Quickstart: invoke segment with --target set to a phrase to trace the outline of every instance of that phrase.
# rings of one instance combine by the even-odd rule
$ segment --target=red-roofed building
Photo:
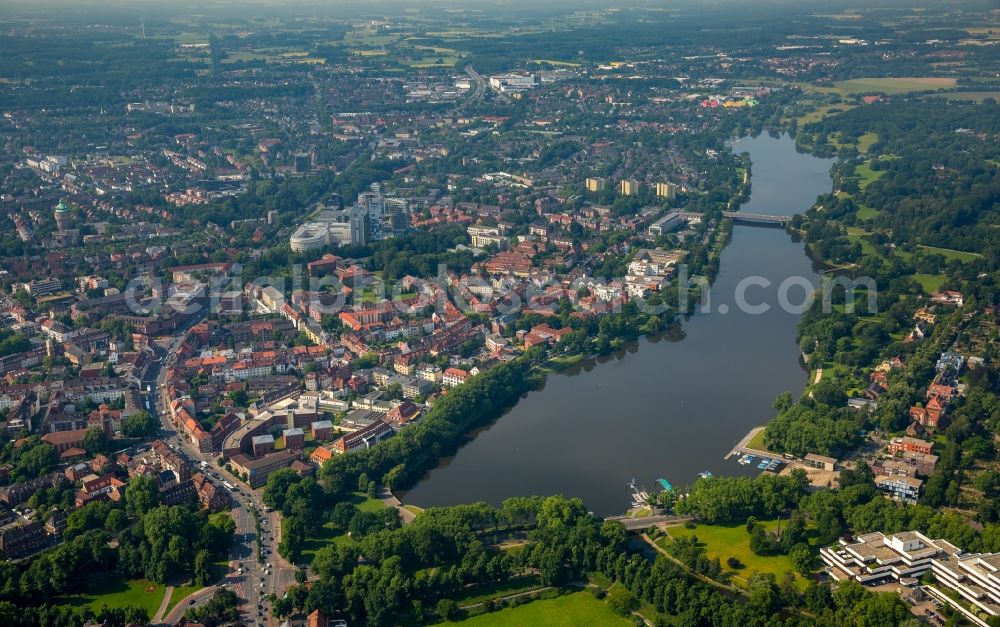
[[[42,436],[41,440],[55,447],[57,452],[61,454],[71,448],[83,448],[87,429],[78,429],[69,431],[60,431],[48,433]]]
[[[442,385],[446,387],[453,387],[465,382],[472,376],[469,372],[458,368],[450,367],[443,372],[442,379]]]
[[[333,457],[333,452],[330,448],[324,447],[319,447],[314,450],[310,456],[310,460],[314,463],[321,466],[324,462]]]
[[[401,425],[405,424],[416,418],[420,411],[418,406],[411,401],[406,400],[388,412],[386,416],[386,421],[394,424]]]

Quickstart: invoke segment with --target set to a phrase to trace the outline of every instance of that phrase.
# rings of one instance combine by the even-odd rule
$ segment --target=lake
[[[651,492],[661,476],[676,486],[689,485],[705,469],[717,474],[748,474],[757,470],[722,459],[751,427],[764,424],[771,416],[774,397],[787,390],[798,396],[807,380],[796,342],[797,313],[784,311],[778,304],[779,285],[789,277],[802,277],[814,286],[819,279],[803,245],[782,229],[737,225],[720,261],[720,272],[710,292],[710,312],[698,313],[683,322],[684,339],[677,341],[643,339],[618,355],[588,362],[574,372],[550,376],[542,389],[531,392],[500,419],[474,433],[455,455],[426,474],[412,489],[399,495],[405,502],[424,507],[483,501],[496,505],[508,496],[560,494],[579,497],[598,515],[624,513],[632,499],[626,483],[633,478]],[[802,213],[812,205],[817,195],[831,191],[830,160],[797,153],[792,138],[763,135],[734,142],[734,151],[750,153],[752,161],[752,195],[742,210],[775,215]],[[771,307],[763,314],[744,313],[737,305],[737,289],[750,276],[759,278],[742,292],[746,303]],[[799,285],[788,288],[788,302],[801,304],[807,288]]]

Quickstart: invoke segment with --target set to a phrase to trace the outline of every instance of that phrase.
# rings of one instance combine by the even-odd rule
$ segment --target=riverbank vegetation
[[[864,306],[866,290],[833,292],[833,311],[823,311],[819,301],[799,320],[800,346],[811,370],[807,389],[799,400],[783,394],[775,403],[777,415],[769,422],[763,438],[770,450],[802,456],[808,452],[841,457],[867,441],[867,431],[879,430],[883,437],[901,435],[912,422],[909,409],[926,403],[928,387],[940,373],[939,358],[946,350],[984,361],[963,363],[958,380],[960,388],[939,428],[923,436],[933,441],[940,462],[924,483],[920,507],[908,507],[879,499],[858,507],[842,507],[836,515],[845,529],[891,531],[914,527],[951,540],[965,550],[997,550],[1000,493],[995,485],[997,424],[993,418],[1000,407],[1000,376],[995,353],[996,319],[992,309],[1000,292],[1000,258],[995,231],[1000,215],[1000,171],[995,160],[995,139],[1000,131],[1000,108],[993,102],[958,104],[932,99],[890,100],[834,113],[804,125],[797,138],[801,146],[823,153],[831,148],[831,139],[856,141],[863,136],[877,136],[863,157],[844,149],[833,169],[835,192],[818,198],[816,205],[792,225],[803,235],[813,254],[833,268],[831,275],[849,278],[870,277],[877,286],[877,308],[849,308],[850,297]],[[806,503],[845,497],[873,478],[865,465],[857,474],[841,479],[841,491],[808,496]],[[943,306],[928,298],[942,289],[963,294],[961,306]],[[869,389],[877,367],[888,374],[878,388]],[[872,405],[847,408],[847,399],[867,397]],[[983,526],[983,534],[975,537],[969,522]],[[947,507],[951,515],[929,509]]]
[[[814,528],[807,528],[800,515],[793,519],[786,518],[779,526],[779,519],[762,520],[750,519],[745,523],[691,524],[668,527],[656,544],[697,572],[746,589],[754,573],[770,573],[779,583],[789,578],[801,592],[806,589],[815,565],[815,540],[818,536]],[[768,541],[768,538],[776,538],[781,534],[782,541]],[[788,550],[782,550],[782,543],[788,544]]]
[[[319,552],[311,567],[320,579],[309,587],[293,587],[285,598],[274,601],[279,617],[297,611],[319,610],[349,616],[351,621],[374,625],[404,621],[420,624],[461,616],[453,598],[477,583],[509,581],[516,573],[533,572],[541,585],[563,588],[595,576],[609,583],[607,606],[626,616],[631,609],[643,607],[645,617],[659,624],[764,625],[782,615],[786,625],[821,625],[856,624],[884,615],[902,617],[907,611],[895,595],[880,595],[850,586],[833,593],[827,585],[811,583],[800,592],[797,584],[782,585],[771,573],[755,574],[748,579],[746,598],[735,602],[702,582],[691,578],[685,568],[662,556],[653,561],[630,548],[624,528],[618,522],[607,522],[588,514],[579,499],[552,498],[508,499],[499,509],[480,504],[425,510],[413,523],[394,530],[381,530],[365,538],[359,547],[326,547]],[[511,550],[500,549],[495,541],[516,530],[528,541]],[[507,611],[491,603],[463,614],[499,612],[500,621]],[[547,601],[536,601],[534,612],[548,612]],[[358,555],[365,555],[365,564],[358,564]]]

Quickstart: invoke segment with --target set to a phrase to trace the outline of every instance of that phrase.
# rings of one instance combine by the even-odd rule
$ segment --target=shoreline
[[[539,387],[544,387],[549,374],[563,374],[574,376],[604,363],[625,357],[627,353],[637,350],[642,338],[655,343],[663,339],[678,341],[686,338],[683,321],[692,319],[700,299],[688,305],[688,311],[675,313],[667,329],[641,333],[635,339],[628,339],[606,352],[575,353],[555,355],[535,364],[532,368],[539,376]],[[716,285],[721,269],[719,261],[733,239],[733,221],[723,218],[715,227],[704,248],[714,265],[706,275],[708,287],[712,288]],[[432,472],[453,463],[457,450],[433,467],[426,470],[406,489],[401,491],[405,502],[410,492],[425,483]],[[736,445],[744,448],[749,440],[764,428],[760,426],[754,428]],[[462,447],[472,442],[487,425],[482,425],[466,437]],[[801,242],[801,238],[793,229],[785,228],[785,232],[793,242]],[[520,400],[504,410],[491,424],[517,407],[524,399]],[[808,250],[804,250],[800,253],[813,264],[813,259]],[[801,353],[796,350],[797,364],[802,368],[803,362]],[[739,197],[741,211],[750,199]],[[772,453],[757,450],[754,454],[764,454],[774,457]],[[728,447],[725,452],[730,454],[734,447]],[[485,498],[473,495],[470,499]],[[808,366],[804,369],[808,375]]]

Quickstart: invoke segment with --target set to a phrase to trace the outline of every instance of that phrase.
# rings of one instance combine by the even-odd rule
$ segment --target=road
[[[474,101],[480,102],[484,100],[487,87],[487,84],[484,78],[470,64],[465,67],[466,73],[472,78],[475,83],[475,87],[470,99]]]
[[[250,626],[265,626],[276,625],[280,622],[270,617],[266,598],[270,593],[280,597],[295,581],[296,568],[278,555],[276,550],[280,535],[280,517],[278,513],[269,511],[262,501],[259,492],[251,490],[218,465],[216,457],[212,454],[199,452],[196,445],[182,435],[172,421],[162,393],[165,386],[166,372],[172,365],[187,330],[199,320],[194,320],[172,339],[162,354],[158,354],[143,380],[142,387],[152,410],[159,414],[161,425],[160,438],[175,449],[188,461],[222,488],[226,482],[236,487],[230,491],[233,506],[230,512],[236,526],[228,571],[219,586],[231,587],[244,602],[242,610],[243,623]],[[213,586],[199,591],[178,603],[164,619],[164,623],[173,624],[182,617],[185,610],[207,601],[218,587]],[[254,511],[261,519],[261,533],[258,539]]]
[[[656,525],[668,523],[683,523],[694,519],[688,516],[664,515],[652,515],[646,516],[629,518],[625,517],[613,517],[605,519],[607,520],[615,520],[623,524],[627,531],[632,531],[643,530]]]

